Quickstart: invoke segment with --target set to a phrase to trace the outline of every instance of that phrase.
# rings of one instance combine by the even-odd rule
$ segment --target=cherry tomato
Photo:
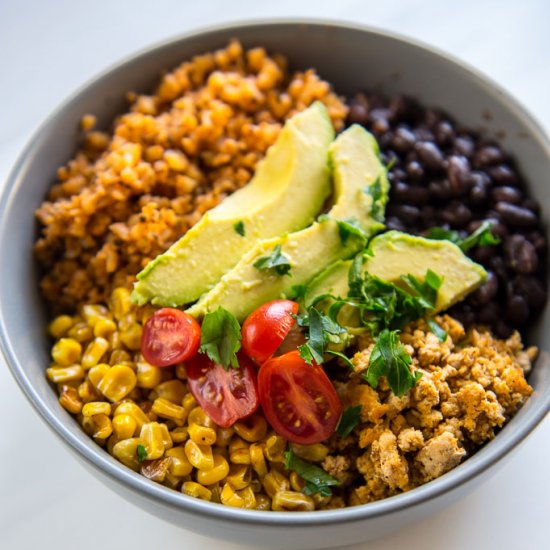
[[[190,390],[199,404],[210,418],[220,427],[227,428],[240,419],[249,416],[259,408],[259,402],[256,372],[250,360],[242,354],[238,355],[240,367],[226,369],[212,361],[205,354],[198,354],[190,361],[185,363]]]
[[[292,442],[305,445],[322,442],[327,439],[334,433],[342,411],[341,403],[332,384],[322,368],[316,364],[310,365],[303,360],[296,350],[270,359],[259,369],[258,380],[260,399],[264,413],[268,421],[277,433]]]
[[[291,314],[297,314],[299,307],[297,303],[289,300],[273,300],[261,306],[252,312],[243,323],[242,330],[242,350],[259,365],[263,363],[274,354],[285,339],[291,329],[296,322]]]
[[[144,325],[141,342],[141,352],[146,361],[157,367],[165,367],[176,364],[189,359],[196,354],[200,344],[200,326],[195,319],[185,312],[172,308],[163,308],[155,312]]]

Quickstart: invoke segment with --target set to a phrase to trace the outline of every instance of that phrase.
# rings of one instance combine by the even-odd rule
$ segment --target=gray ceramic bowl
[[[353,25],[322,22],[282,21],[244,24],[208,30],[177,38],[131,57],[91,81],[70,98],[41,126],[21,155],[7,183],[0,207],[0,346],[13,375],[37,412],[92,473],[128,500],[170,522],[204,534],[259,547],[302,548],[334,547],[378,537],[422,518],[456,500],[488,477],[543,419],[550,406],[550,343],[542,336],[550,331],[550,311],[546,311],[528,337],[541,347],[541,355],[529,380],[536,390],[527,403],[495,439],[456,469],[436,480],[400,496],[362,506],[340,510],[305,513],[276,513],[241,510],[196,500],[147,480],[117,462],[84,434],[71,416],[59,406],[56,395],[43,376],[48,362],[48,341],[45,334],[46,316],[37,287],[37,273],[31,251],[36,235],[34,212],[54,180],[57,167],[65,163],[76,150],[79,117],[88,112],[97,114],[101,125],[107,128],[115,114],[125,109],[123,97],[127,90],[147,91],[153,87],[161,72],[198,53],[221,47],[236,36],[247,46],[260,45],[287,55],[294,68],[313,67],[343,95],[365,88],[376,88],[388,93],[402,92],[418,97],[423,103],[445,109],[465,126],[484,127],[487,133],[497,135],[505,148],[514,153],[535,197],[544,205],[550,204],[550,189],[546,184],[550,170],[550,145],[547,137],[527,112],[503,90],[475,71],[433,49],[390,34]]]

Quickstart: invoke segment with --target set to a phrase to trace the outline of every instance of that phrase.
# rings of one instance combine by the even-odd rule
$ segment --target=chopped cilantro
[[[306,485],[302,492],[308,495],[318,493],[322,496],[331,496],[332,493],[330,487],[340,485],[340,482],[331,476],[323,469],[315,465],[305,461],[295,455],[292,451],[284,452],[285,463],[284,464],[285,469],[294,471],[306,481]]]
[[[376,389],[378,385],[380,377],[385,376],[393,393],[399,397],[403,395],[413,387],[422,375],[419,371],[413,373],[410,369],[412,359],[403,346],[399,341],[399,331],[384,329],[379,335],[377,340],[371,353],[367,372],[364,376],[367,381],[372,387]]]
[[[353,218],[343,220],[334,218],[332,218],[326,214],[319,216],[318,221],[321,222],[328,220],[333,220],[338,226],[339,235],[342,245],[346,243],[350,236],[355,236],[362,240],[365,244],[368,240],[369,236],[361,226],[357,220]]]
[[[448,334],[435,320],[431,319],[427,321],[427,322],[431,330],[442,343],[446,341]]]
[[[462,238],[459,232],[438,227],[431,228],[426,235],[427,238],[437,240],[448,240],[460,247],[463,252],[467,252],[472,248],[476,246],[494,246],[500,244],[501,240],[492,233],[492,227],[495,223],[486,219],[469,237]]]
[[[244,222],[241,220],[232,225],[235,231],[235,232],[242,236],[245,236],[245,229]]]
[[[290,290],[286,296],[287,299],[296,301],[300,303],[304,300],[307,290],[307,284],[297,284],[292,286],[291,286]]]
[[[338,424],[336,428],[336,432],[342,437],[347,437],[352,431],[359,422],[362,408],[361,405],[348,407],[344,410]]]
[[[262,257],[254,262],[253,266],[260,270],[265,270],[274,269],[277,274],[282,276],[290,274],[291,266],[288,260],[281,252],[281,245],[277,243],[271,255]]]
[[[331,350],[327,350],[326,353],[327,353],[342,360],[345,364],[351,371],[352,371],[356,370],[353,364],[349,358],[345,355],[343,353]]]
[[[136,449],[137,459],[139,463],[144,462],[147,458],[147,453],[146,449],[142,444],[138,444]]]
[[[199,351],[207,354],[212,361],[223,366],[227,370],[230,366],[237,369],[239,365],[236,354],[239,350],[241,346],[241,333],[240,326],[236,318],[228,311],[219,306],[216,311],[206,314],[203,321],[201,329],[201,343]]]
[[[384,194],[382,188],[381,176],[379,176],[373,184],[368,187],[364,190],[366,194],[370,195],[372,198],[371,212],[370,213],[374,220],[380,223],[384,222],[385,205],[384,204]]]

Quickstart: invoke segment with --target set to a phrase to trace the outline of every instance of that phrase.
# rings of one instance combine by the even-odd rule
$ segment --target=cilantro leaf
[[[385,205],[384,202],[384,194],[382,190],[382,185],[381,176],[379,176],[373,184],[364,189],[364,192],[372,197],[372,201],[371,210],[370,214],[374,220],[380,223],[384,222]]]
[[[259,258],[253,265],[256,268],[260,270],[265,270],[274,269],[277,274],[282,276],[290,274],[291,266],[288,260],[281,252],[281,244],[277,244],[270,255]]]
[[[329,475],[326,471],[319,467],[303,460],[297,456],[292,451],[288,451],[284,453],[284,465],[285,470],[290,470],[294,471],[306,481],[306,485],[303,491],[307,496],[315,493],[319,493],[323,496],[330,496],[332,493],[330,487],[340,485],[340,482],[333,477]]]
[[[412,359],[403,346],[399,341],[399,332],[385,329],[380,333],[371,353],[367,372],[364,376],[369,384],[376,389],[378,385],[380,377],[385,376],[393,393],[399,397],[403,395],[413,387],[423,374],[417,371],[413,373],[410,369]]]
[[[236,233],[237,233],[241,236],[245,236],[245,229],[244,222],[241,220],[240,220],[233,225],[233,227]]]
[[[343,353],[331,350],[327,350],[326,353],[327,353],[342,360],[345,364],[351,371],[352,371],[356,370],[353,364],[349,358],[345,355]]]
[[[201,342],[199,351],[208,355],[211,360],[217,364],[223,366],[226,370],[230,367],[239,368],[239,364],[236,354],[239,350],[241,346],[241,333],[240,326],[236,318],[228,311],[219,306],[216,311],[207,313],[204,318],[201,329]]]
[[[328,220],[333,220],[338,226],[339,236],[342,244],[346,243],[350,236],[354,236],[360,238],[365,244],[368,240],[369,236],[356,219],[352,218],[342,220],[336,218],[332,218],[326,214],[322,214],[317,221],[322,222]]]
[[[290,300],[292,300],[301,303],[305,298],[307,290],[307,284],[295,284],[297,285],[292,285],[289,291],[285,297]]]
[[[349,407],[343,411],[342,415],[336,428],[336,432],[342,437],[347,437],[352,431],[355,427],[360,421],[362,406],[358,405]]]
[[[147,458],[147,453],[146,449],[142,444],[138,444],[136,449],[137,459],[139,463],[144,462]]]
[[[446,341],[448,334],[435,320],[431,319],[427,321],[427,323],[431,330],[442,343]]]
[[[439,276],[429,269],[428,269],[426,273],[424,281],[421,283],[414,276],[410,274],[402,276],[402,280],[412,289],[412,294],[416,296],[420,305],[427,310],[435,308],[437,297],[437,293],[443,281],[443,278]]]
[[[431,228],[426,235],[427,238],[437,240],[448,240],[460,247],[463,252],[467,252],[475,246],[494,246],[500,244],[501,240],[492,233],[493,222],[489,220],[485,220],[472,234],[464,238],[461,237],[459,232],[438,227]]]

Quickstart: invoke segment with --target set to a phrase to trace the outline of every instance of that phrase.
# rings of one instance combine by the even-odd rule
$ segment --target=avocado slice
[[[396,231],[390,231],[372,239],[365,255],[364,270],[381,279],[397,284],[401,282],[401,276],[411,274],[422,281],[428,268],[444,278],[438,294],[435,312],[446,309],[458,302],[475,289],[486,279],[487,274],[483,267],[469,259],[458,246],[449,241],[428,239]],[[317,297],[330,293],[335,296],[344,297],[348,294],[348,276],[352,261],[347,261],[331,265],[308,285],[305,300],[306,305],[311,305]]]
[[[220,306],[230,311],[241,321],[251,312],[265,302],[290,293],[293,286],[307,283],[323,268],[335,261],[352,257],[365,246],[366,239],[383,228],[382,220],[389,187],[385,168],[380,159],[378,146],[374,137],[361,127],[354,125],[338,136],[330,148],[329,155],[333,169],[334,191],[334,204],[327,216],[303,230],[260,242],[247,252],[235,267],[225,275],[217,285],[187,311],[198,318]],[[274,269],[261,270],[253,265],[260,259],[270,255],[280,246],[280,252],[291,267],[287,275],[278,274]],[[341,227],[341,220],[358,230],[350,232]]]
[[[199,222],[165,252],[154,259],[138,274],[132,297],[133,302],[140,305],[150,302],[157,305],[174,307],[192,302],[218,282],[257,241],[304,228],[311,223],[330,193],[330,172],[328,164],[328,148],[334,138],[334,130],[326,108],[322,103],[316,102],[287,121],[274,145],[270,147],[264,160],[259,163],[254,176],[249,184],[231,195],[203,216]]]

